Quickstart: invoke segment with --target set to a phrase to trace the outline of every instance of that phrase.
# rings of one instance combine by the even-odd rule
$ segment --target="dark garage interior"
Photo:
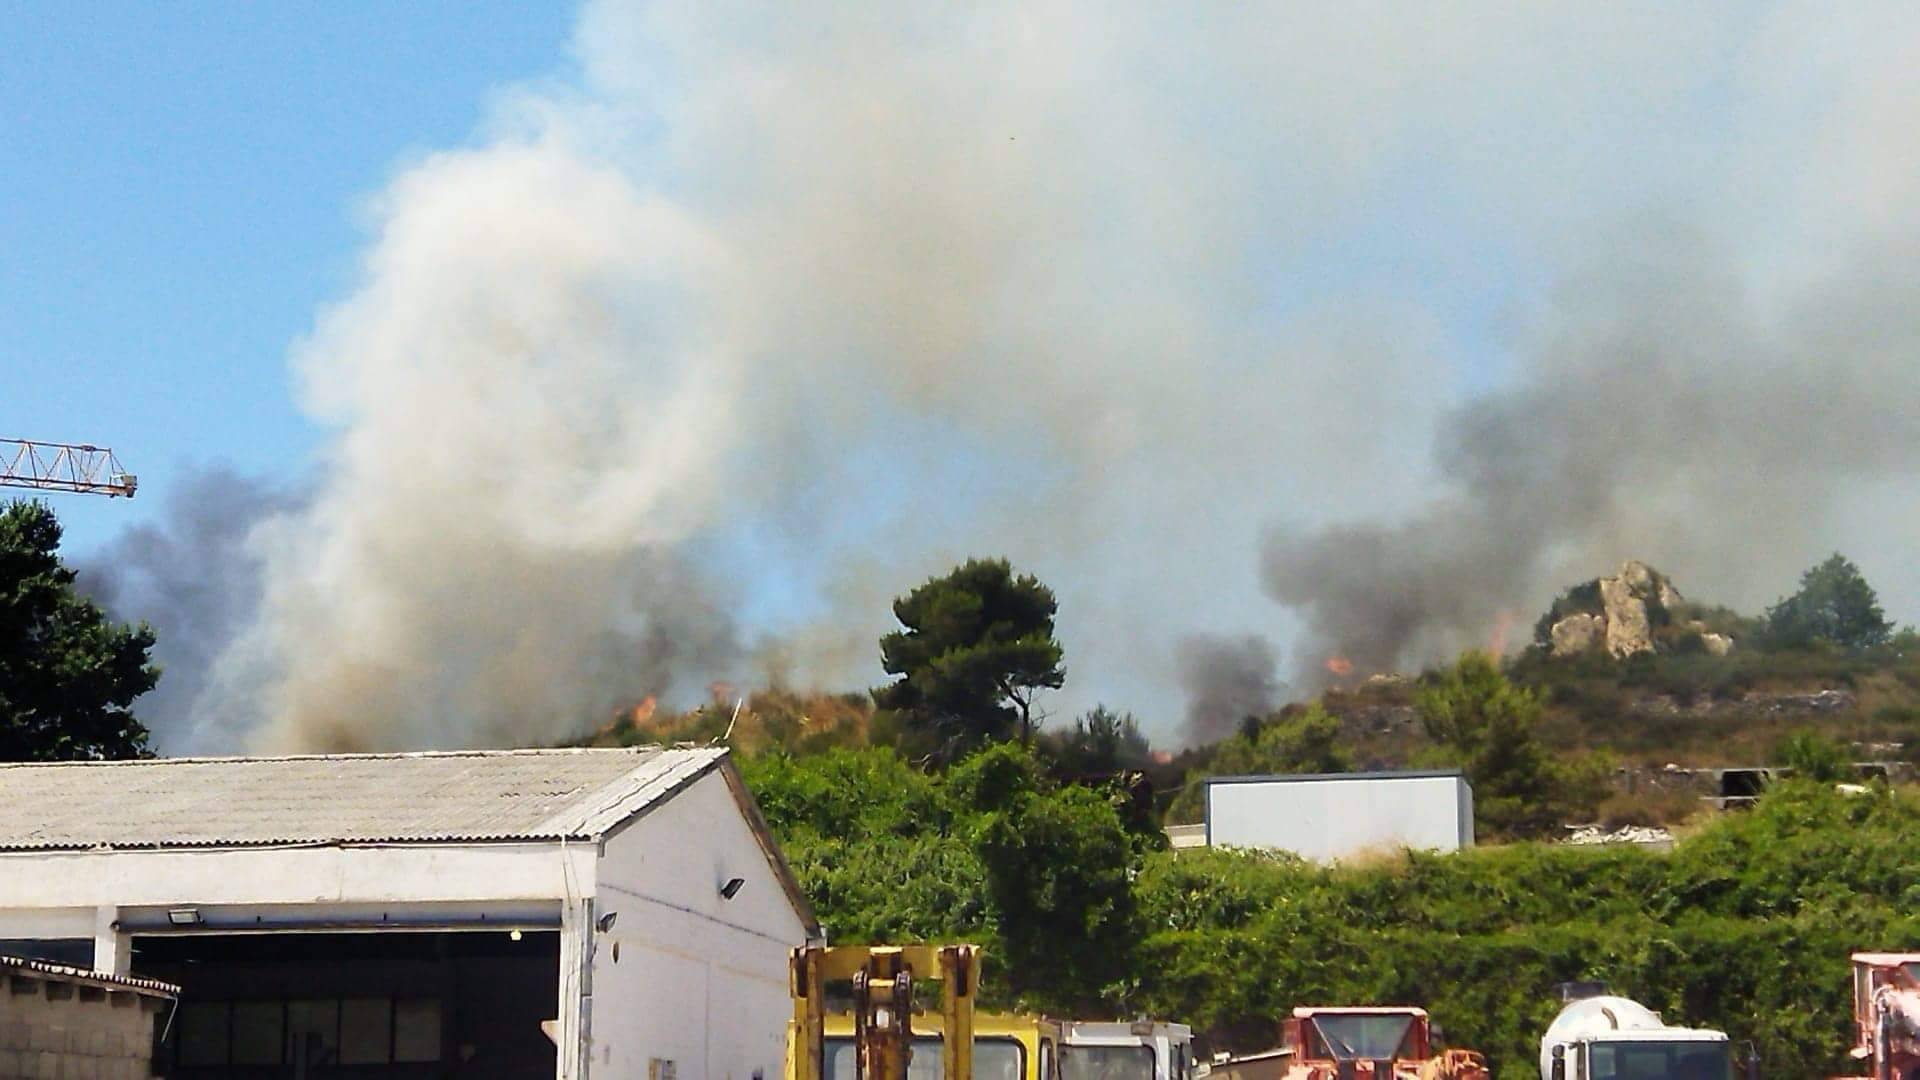
[[[189,1080],[332,1077],[551,1077],[555,1071],[555,1047],[539,1025],[555,1017],[558,997],[559,936],[555,931],[489,931],[200,933],[135,937],[131,967],[136,975],[172,982],[183,988],[178,1012],[162,1026],[154,1061],[157,1074]]]

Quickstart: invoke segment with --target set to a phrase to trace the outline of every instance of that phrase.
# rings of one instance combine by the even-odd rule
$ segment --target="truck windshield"
[[[1388,1060],[1403,1056],[1403,1050],[1415,1018],[1402,1014],[1324,1014],[1313,1016],[1312,1022],[1334,1060]]]
[[[1590,1049],[1590,1077],[1594,1080],[1728,1080],[1731,1075],[1727,1043],[1720,1042],[1644,1043],[1594,1043]]]
[[[973,1077],[977,1080],[1025,1080],[1025,1051],[1018,1041],[1010,1038],[976,1037],[974,1041]],[[942,1040],[934,1035],[914,1038],[907,1080],[942,1080],[944,1070]],[[852,1037],[830,1036],[824,1040],[825,1076],[830,1080],[855,1080],[857,1073],[856,1055]]]
[[[1155,1054],[1152,1047],[1141,1045],[1068,1045],[1060,1047],[1060,1080],[1155,1080]]]

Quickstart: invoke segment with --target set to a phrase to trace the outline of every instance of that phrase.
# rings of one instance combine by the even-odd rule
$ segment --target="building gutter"
[[[145,936],[185,936],[197,934],[252,934],[302,932],[398,931],[403,932],[465,931],[560,930],[561,914],[549,908],[545,910],[506,911],[474,915],[441,914],[385,916],[377,918],[331,918],[321,915],[224,916],[217,912],[195,912],[197,922],[175,923],[166,912],[125,916],[111,924],[114,931]]]

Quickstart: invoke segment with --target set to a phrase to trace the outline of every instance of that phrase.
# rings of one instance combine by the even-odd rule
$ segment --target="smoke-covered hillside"
[[[359,270],[288,354],[301,408],[325,438],[300,491],[182,503],[177,517],[104,553],[102,593],[159,629],[171,681],[151,716],[161,750],[361,749],[555,742],[649,695],[686,708],[715,680],[831,688],[870,685],[888,596],[970,552],[1006,553],[1059,589],[1075,666],[1063,713],[1123,699],[1172,742],[1191,699],[1200,738],[1234,710],[1310,695],[1332,674],[1416,668],[1488,641],[1570,581],[1637,555],[1748,611],[1811,559],[1840,546],[1880,581],[1897,618],[1920,616],[1910,484],[1920,457],[1914,113],[1911,15],[1903,5],[1509,7],[1474,14],[1390,5],[1273,5],[1194,14],[1157,5],[991,3],[918,10],[593,0],[550,80],[501,90],[470,141],[408,160],[369,201]]]

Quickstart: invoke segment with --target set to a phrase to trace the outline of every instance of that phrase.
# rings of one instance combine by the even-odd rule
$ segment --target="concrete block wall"
[[[0,980],[0,1080],[133,1080],[150,1076],[154,1025],[170,1004],[164,999],[16,974]]]

